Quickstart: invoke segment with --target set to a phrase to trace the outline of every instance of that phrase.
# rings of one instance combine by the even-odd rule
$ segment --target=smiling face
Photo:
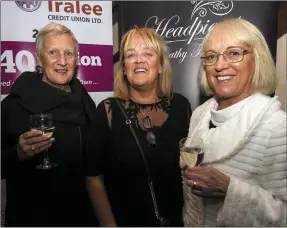
[[[219,100],[219,106],[221,102],[225,102],[229,106],[238,102],[242,100],[251,95],[252,88],[251,87],[251,83],[254,72],[254,57],[253,53],[249,53],[244,55],[242,61],[234,63],[229,63],[220,55],[217,61],[214,65],[209,66],[205,66],[206,75],[209,83],[213,89]],[[238,48],[242,50],[246,50],[251,51],[251,48],[241,43],[235,38],[217,29],[211,33],[206,45],[205,53],[211,51],[221,54],[226,51],[234,48]]]
[[[155,51],[148,47],[148,46],[140,35],[135,35],[129,44],[125,47],[124,54],[124,68],[126,73],[127,79],[132,88],[139,89],[155,89],[157,86],[158,75],[161,73],[161,66],[160,62],[159,57]]]
[[[73,77],[75,71],[76,65],[76,44],[74,40],[71,35],[65,34],[60,35],[56,35],[49,33],[44,36],[42,49],[40,54],[41,55],[37,54],[38,65],[42,66],[43,72],[43,78],[42,80],[51,85],[60,89],[65,86],[70,82]]]

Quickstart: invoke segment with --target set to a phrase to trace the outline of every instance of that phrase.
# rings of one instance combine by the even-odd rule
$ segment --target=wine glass
[[[184,138],[179,141],[180,157],[180,165],[181,169],[185,170],[188,166],[192,168],[196,166],[198,166],[202,163],[204,155],[204,149],[203,151],[202,146],[203,140],[200,138],[195,136],[194,138],[186,137]],[[188,186],[187,181],[184,181],[183,186],[184,194],[186,194],[186,192],[190,191],[194,194],[200,194],[203,192],[199,189],[195,189],[196,186],[195,186],[191,188]]]
[[[40,130],[45,134],[48,136],[52,136],[54,132],[55,128],[55,127],[53,124],[52,118],[52,114],[45,114],[39,113],[41,114],[32,114],[30,117],[30,124],[31,130]],[[43,152],[44,154],[44,158],[42,162],[42,163],[37,166],[36,165],[36,169],[42,169],[40,170],[53,168],[57,166],[57,164],[52,162],[51,161],[48,156],[48,149],[47,149]]]
[[[179,144],[180,152],[180,167],[185,170],[188,166],[192,168],[196,166],[198,166],[202,163],[204,156],[203,144],[203,140],[200,137],[196,136],[192,138],[186,137],[180,140]],[[205,197],[212,197],[210,198],[216,197],[225,196],[225,194],[223,190],[218,188],[204,187],[199,187],[194,185],[194,186],[190,188],[192,193],[198,196]],[[184,184],[184,191],[188,191],[189,188],[186,182]]]
[[[202,163],[204,155],[204,151],[202,148],[202,143],[203,143],[202,139],[198,137],[194,137],[193,139],[188,137],[184,137],[186,138],[181,139],[179,143],[180,155],[180,165],[183,169],[187,167],[187,166],[192,168],[193,167],[198,166]]]

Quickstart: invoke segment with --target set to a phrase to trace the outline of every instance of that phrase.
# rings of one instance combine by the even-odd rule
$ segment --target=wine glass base
[[[53,168],[57,166],[59,166],[55,163],[48,163],[44,164],[41,164],[37,166],[36,167],[37,170],[44,170]]]

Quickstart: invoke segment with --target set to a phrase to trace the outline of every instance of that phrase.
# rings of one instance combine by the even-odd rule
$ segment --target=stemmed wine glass
[[[52,114],[45,114],[39,113],[41,114],[32,114],[30,117],[30,124],[31,130],[40,130],[45,134],[49,136],[52,136],[54,132],[55,128],[55,127],[53,124],[52,118]],[[48,156],[48,149],[47,149],[43,152],[44,154],[44,158],[42,162],[42,163],[37,166],[36,165],[36,169],[41,169],[41,170],[45,169],[49,169],[57,166],[57,164],[52,162],[51,161]]]
[[[198,166],[202,163],[204,155],[204,151],[202,147],[203,141],[200,137],[196,136],[192,138],[186,137],[180,140],[179,144],[180,154],[180,165],[181,169],[185,170],[188,166],[192,168],[196,166]],[[191,190],[192,193],[197,195],[202,193],[202,189],[195,189],[196,186],[192,187],[190,190],[190,188],[187,184],[187,182],[184,182],[184,186],[183,187],[184,191],[189,191]]]
[[[188,137],[181,139],[179,143],[180,153],[180,167],[185,170],[188,166],[192,168],[196,166],[198,166],[202,163],[204,156],[203,141],[200,137],[196,136],[192,138],[192,139]],[[210,187],[199,187],[194,185],[194,186],[190,188],[192,193],[198,196],[205,197],[214,197],[225,196],[225,194],[223,190],[216,187],[215,188],[208,186]],[[185,192],[188,187],[186,182],[184,185]]]
[[[196,137],[192,139],[188,137],[184,137],[186,138],[181,139],[179,143],[181,166],[181,168],[186,168],[187,166],[192,168],[193,167],[200,165],[203,160],[204,155],[204,151],[202,148],[202,144],[203,142],[201,138],[197,137]]]

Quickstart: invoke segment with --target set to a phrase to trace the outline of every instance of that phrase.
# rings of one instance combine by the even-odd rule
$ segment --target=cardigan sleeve
[[[243,181],[231,177],[230,182],[222,209],[221,209],[217,217],[217,225],[222,226],[258,226],[262,227],[271,226],[286,226],[286,221],[287,207],[286,203],[287,197],[287,166],[286,162],[287,158],[286,133],[286,115],[285,117],[285,121],[279,125],[275,126],[272,130],[264,153],[264,160],[262,168],[262,174],[255,176],[255,178],[258,182],[258,185],[253,186]]]

